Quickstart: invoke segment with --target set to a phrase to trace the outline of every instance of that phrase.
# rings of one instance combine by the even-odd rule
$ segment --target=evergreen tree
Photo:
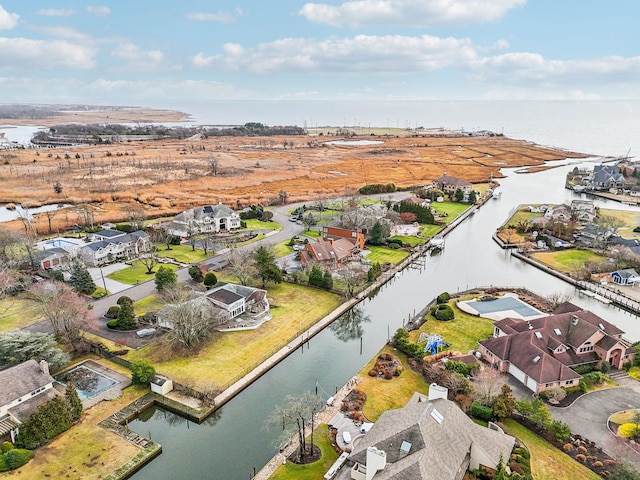
[[[475,191],[473,190],[472,189],[469,195],[469,203],[471,204],[475,204],[477,200],[477,196]]]
[[[202,271],[199,266],[195,265],[194,265],[189,268],[188,272],[192,279],[194,281],[198,283],[202,282],[204,278]]]
[[[328,270],[324,271],[322,287],[326,289],[327,290],[331,290],[333,287],[333,280],[331,272]]]
[[[275,254],[273,250],[264,246],[260,246],[253,252],[253,257],[259,276],[262,281],[262,288],[266,287],[267,282],[272,281],[279,284],[282,280],[282,272],[275,261]]]
[[[131,367],[132,375],[132,380],[134,384],[147,385],[156,374],[155,369],[151,363],[146,359],[141,359],[134,362]]]
[[[493,413],[495,417],[501,420],[511,417],[516,405],[516,401],[511,389],[508,385],[504,384],[501,389],[500,393],[497,397],[495,403],[493,407]]]
[[[218,280],[216,275],[212,272],[210,270],[204,277],[204,285],[208,288],[210,288],[217,284]]]
[[[177,275],[174,270],[166,266],[161,266],[156,273],[155,278],[155,282],[157,290],[162,290],[165,285],[177,283]]]
[[[120,307],[117,318],[117,329],[122,330],[130,330],[135,328],[137,324],[135,317],[133,305],[133,301],[128,297],[122,297],[118,299],[118,303]]]
[[[321,270],[318,266],[314,265],[311,270],[309,274],[309,278],[308,280],[309,284],[315,286],[319,287],[322,285],[323,281],[323,274]]]
[[[464,197],[464,192],[459,188],[457,189],[456,189],[454,193],[454,197],[457,202],[462,202]]]
[[[85,265],[77,259],[71,265],[70,273],[71,277],[69,282],[78,293],[90,295],[96,290],[96,286],[92,278]]]
[[[78,421],[81,417],[83,409],[82,403],[79,397],[76,389],[73,384],[69,383],[66,387],[65,396],[67,407],[69,411],[72,421],[74,422]]]

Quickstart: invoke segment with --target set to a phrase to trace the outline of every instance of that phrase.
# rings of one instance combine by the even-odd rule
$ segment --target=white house
[[[230,231],[241,227],[241,220],[239,214],[230,208],[220,203],[216,205],[207,205],[187,210],[175,216],[166,229],[173,235],[183,237],[187,237],[194,234],[207,233],[214,233]]]
[[[50,375],[47,362],[43,360],[39,363],[34,360],[30,360],[1,371],[0,372],[0,439],[9,435],[14,442],[20,424],[27,419],[41,405],[59,394],[53,387],[54,378]]]
[[[105,239],[92,242],[81,247],[80,254],[85,263],[91,266],[97,266],[106,263],[119,260],[128,260],[136,258],[143,253],[149,252],[152,248],[152,244],[146,232],[142,231],[138,231],[130,233],[126,233],[114,230],[104,230],[98,234],[94,234],[94,238],[105,238]],[[106,232],[111,232],[107,235],[99,235]],[[117,235],[110,233],[115,231]]]

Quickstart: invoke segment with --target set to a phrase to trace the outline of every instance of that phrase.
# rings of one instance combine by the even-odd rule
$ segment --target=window
[[[574,380],[567,380],[565,383],[565,385],[570,385],[574,383]]]
[[[546,383],[545,386],[546,387],[548,388],[553,386],[555,384],[551,383]]]
[[[594,346],[585,346],[587,347],[582,347],[578,349],[578,353],[590,352],[594,350]]]

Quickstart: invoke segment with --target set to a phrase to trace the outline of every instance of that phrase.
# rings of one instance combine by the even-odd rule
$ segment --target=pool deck
[[[131,384],[131,378],[130,378],[104,366],[92,360],[86,360],[72,366],[60,373],[63,373],[74,369],[80,366],[84,366],[93,370],[118,382],[96,395],[82,401],[83,409],[85,410],[95,405],[103,400],[110,400],[118,398],[122,395],[122,390]],[[65,390],[61,384],[57,383],[53,384],[59,386],[61,390]]]
[[[483,313],[473,308],[472,303],[477,301],[476,299],[465,301],[459,301],[456,306],[462,311],[471,315],[489,319],[496,321],[506,318],[516,318],[526,320],[531,320],[547,316],[548,315],[538,310],[534,307],[519,299],[517,294],[510,292],[505,292],[503,296],[497,298],[511,297],[520,301],[533,311],[538,313],[535,315],[529,315],[525,316],[518,312],[511,309],[503,310],[499,310]]]

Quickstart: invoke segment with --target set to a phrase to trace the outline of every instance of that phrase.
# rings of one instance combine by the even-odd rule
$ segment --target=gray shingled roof
[[[54,381],[52,376],[41,371],[39,363],[34,360],[30,360],[1,371],[0,372],[0,405],[6,405],[14,400]]]
[[[446,480],[459,478],[460,470],[464,467],[467,456],[473,446],[480,449],[497,464],[500,458],[509,458],[514,444],[514,438],[474,423],[455,403],[445,399],[417,402],[414,399],[419,398],[415,396],[404,408],[384,412],[369,432],[354,443],[354,448],[349,458],[362,464],[366,464],[366,451],[369,446],[373,446],[386,452],[388,466],[374,476],[376,480],[385,480],[437,478],[441,480]],[[412,446],[407,454],[399,449],[403,441],[410,442]],[[442,424],[435,420],[431,414],[436,409],[443,417]]]

